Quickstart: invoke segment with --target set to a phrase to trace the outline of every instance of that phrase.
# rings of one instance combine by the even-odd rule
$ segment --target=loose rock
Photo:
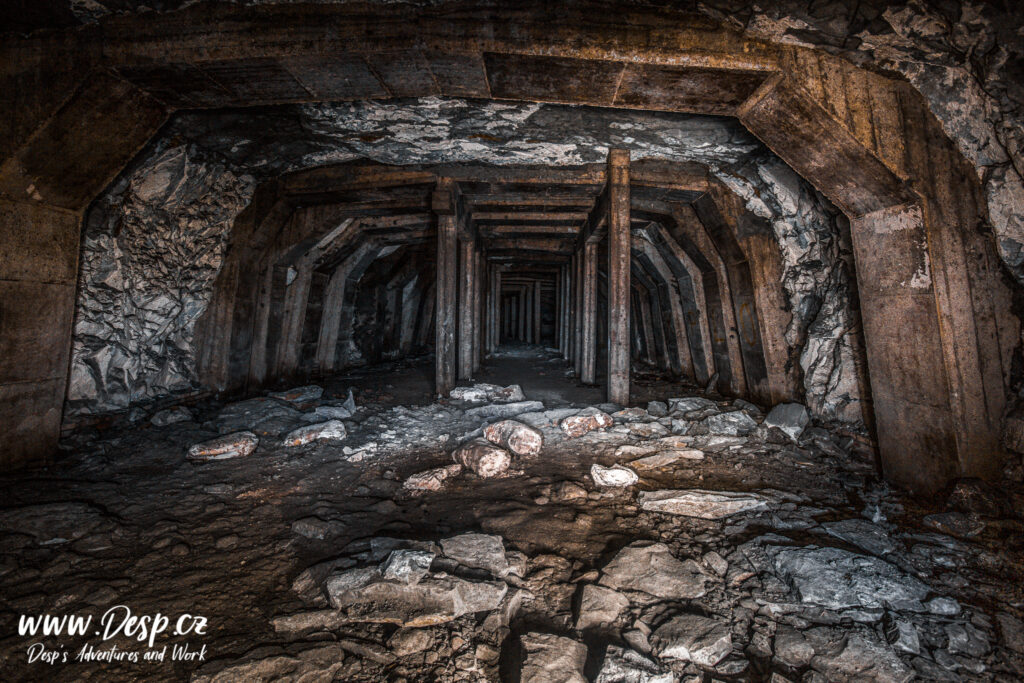
[[[545,633],[530,633],[522,636],[521,641],[526,657],[520,675],[520,683],[587,683],[584,670],[588,650],[585,645],[572,639]]]
[[[284,437],[283,444],[288,447],[294,447],[308,444],[314,441],[337,441],[344,440],[347,436],[346,428],[342,420],[328,420],[328,421],[295,429]]]
[[[769,412],[763,423],[765,427],[774,427],[779,429],[789,436],[792,440],[796,441],[806,427],[810,420],[810,416],[806,407],[797,403],[787,403],[777,405]]]
[[[633,485],[637,483],[639,479],[637,473],[626,467],[619,465],[615,465],[609,468],[596,463],[591,466],[590,475],[596,485],[603,487],[624,487]]]
[[[189,448],[187,457],[192,460],[200,461],[217,460],[248,456],[255,451],[259,443],[259,438],[251,432],[237,432],[194,445]]]
[[[543,445],[543,436],[540,431],[521,422],[510,420],[504,420],[487,426],[484,430],[484,437],[489,441],[518,455],[527,456],[533,456],[539,454]]]
[[[651,641],[654,652],[660,657],[690,661],[705,667],[713,667],[725,658],[732,650],[731,630],[726,622],[690,614],[675,616],[652,632]]]
[[[453,457],[456,462],[470,469],[481,478],[489,478],[502,475],[508,470],[511,463],[511,458],[508,451],[496,446],[484,439],[475,439],[463,445],[453,453]]]
[[[577,438],[589,432],[610,427],[614,422],[611,416],[606,413],[595,408],[587,408],[572,416],[564,418],[560,423],[561,430],[570,438]]]
[[[403,484],[404,489],[416,491],[439,491],[447,480],[461,473],[463,467],[460,463],[446,466],[428,470],[414,474],[407,478]]]
[[[636,542],[622,549],[602,570],[599,584],[616,589],[638,591],[664,599],[685,600],[699,598],[706,593],[706,576],[694,560],[678,561],[670,552],[667,546],[661,543]]]
[[[718,519],[743,512],[762,510],[767,508],[767,499],[754,494],[720,491],[716,492],[695,489],[691,490],[665,490],[641,493],[638,500],[644,510],[708,519]]]

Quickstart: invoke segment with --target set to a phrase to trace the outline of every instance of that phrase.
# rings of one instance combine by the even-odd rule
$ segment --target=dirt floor
[[[452,464],[452,451],[499,417],[479,411],[502,403],[433,402],[431,357],[325,379],[323,396],[303,401],[266,400],[239,417],[213,399],[191,406],[192,419],[155,427],[149,415],[128,426],[74,435],[65,458],[50,468],[0,479],[0,678],[11,681],[236,680],[438,681],[675,680],[1020,680],[1024,673],[1024,537],[1015,495],[969,482],[949,499],[913,501],[881,484],[867,440],[813,423],[795,440],[762,424],[766,408],[711,396],[711,402],[625,411],[606,405],[600,388],[579,386],[553,351],[529,347],[503,348],[473,380],[500,385],[520,384],[527,401],[543,401],[517,417],[540,430],[545,442],[539,456],[515,457],[506,475],[485,480],[466,470],[426,492],[404,484],[412,474]],[[325,579],[382,562],[380,548],[402,547],[399,538],[436,555],[427,581],[450,575],[468,584],[501,587],[501,604],[463,614],[430,613],[420,629],[402,614],[377,623],[348,616]],[[644,496],[663,489],[747,493],[751,508],[713,520],[649,509]],[[457,560],[436,544],[466,531],[500,536],[510,570],[500,575]],[[345,422],[347,438],[288,447],[283,435],[310,422],[313,409],[339,407],[352,387],[357,409]],[[150,644],[135,637],[95,635],[103,613],[123,604],[135,615],[170,616],[170,627]],[[185,457],[189,447],[242,426],[259,435],[259,447],[246,457],[196,462]],[[19,618],[43,614],[94,616],[85,636],[19,635]],[[640,481],[624,487],[598,487],[590,470],[668,451],[689,453],[663,465],[632,466]],[[698,587],[685,595],[660,586],[682,572],[626,562],[619,552],[652,552],[664,543],[674,567],[685,566]],[[615,424],[570,439],[557,423],[590,404],[610,412]],[[639,378],[633,405],[702,394],[697,388]],[[668,628],[683,617],[718,627],[703,650]],[[533,633],[554,634],[586,645],[582,663],[564,660],[566,640],[551,645]],[[185,613],[206,618],[206,632],[173,635],[177,618]],[[737,436],[714,420],[740,412],[755,426]],[[631,585],[610,570],[617,556],[639,579]],[[612,661],[618,646],[645,662],[619,666]],[[610,589],[595,608],[584,592],[597,584]],[[164,661],[128,661],[167,645]],[[105,653],[111,661],[78,661],[83,648]],[[585,679],[561,675],[578,665]],[[380,607],[402,612],[401,602]]]

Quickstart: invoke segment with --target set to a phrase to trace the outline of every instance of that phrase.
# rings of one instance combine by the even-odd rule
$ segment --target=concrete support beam
[[[458,249],[456,219],[450,195],[454,189],[454,185],[450,179],[440,179],[435,197],[435,211],[437,215],[436,303],[435,390],[438,395],[447,396],[455,385],[457,343],[456,338],[456,313],[457,253]],[[447,194],[448,202],[443,202]]]
[[[630,307],[631,246],[630,217],[629,150],[613,150],[609,152],[608,165],[608,250],[609,254],[608,277],[608,380],[607,397],[610,402],[627,405],[629,401],[630,387]]]

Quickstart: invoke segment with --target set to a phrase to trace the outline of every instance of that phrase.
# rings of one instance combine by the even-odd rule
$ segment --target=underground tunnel
[[[1021,353],[1024,270],[1022,23],[1010,3],[781,3],[767,10],[734,2],[365,2],[45,0],[0,10],[4,125],[0,139],[0,543],[0,679],[16,681],[498,681],[516,683],[1008,681],[1024,678],[1024,358]]]

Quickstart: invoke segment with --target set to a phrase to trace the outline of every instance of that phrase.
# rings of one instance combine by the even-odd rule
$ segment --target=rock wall
[[[149,156],[121,176],[90,210],[83,236],[79,285],[66,416],[126,409],[134,402],[196,388],[193,326],[209,300],[233,221],[250,200],[256,183],[252,176],[235,174],[222,163],[200,159],[197,150],[183,145],[167,148],[156,145]]]
[[[249,201],[256,180],[292,170],[364,158],[391,164],[472,163],[503,165],[573,165],[604,162],[609,146],[629,148],[634,159],[652,158],[701,163],[746,199],[749,209],[771,221],[780,245],[785,271],[783,283],[794,316],[786,337],[803,372],[807,403],[818,415],[852,421],[860,419],[857,367],[860,330],[850,306],[850,271],[831,204],[733,119],[571,106],[482,102],[437,97],[399,101],[285,106],[217,114],[198,112],[179,115],[168,125],[148,156],[124,175],[94,206],[86,229],[69,404],[70,414],[125,409],[133,402],[196,387],[192,326],[209,299],[232,222]]]

